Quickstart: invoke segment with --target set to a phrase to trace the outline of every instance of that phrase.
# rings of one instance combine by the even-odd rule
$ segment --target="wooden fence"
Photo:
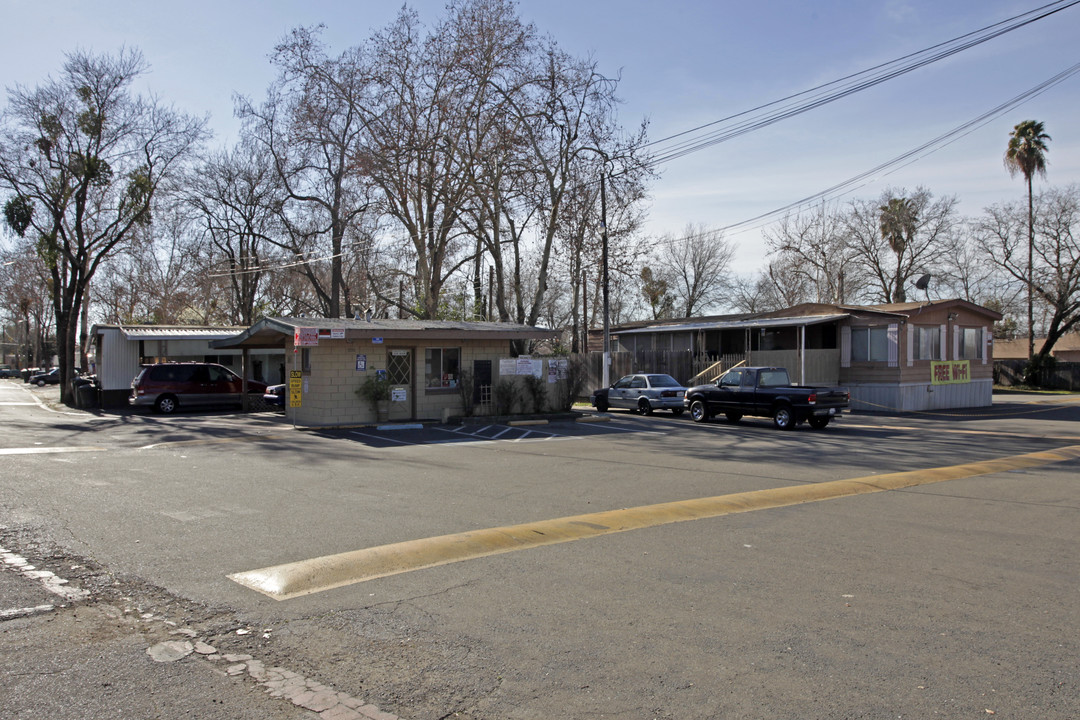
[[[1041,387],[1050,390],[1066,390],[1073,391],[1080,390],[1080,362],[1058,362],[1053,370],[1044,370]],[[994,360],[994,384],[1005,386],[1023,385],[1024,369],[1028,361],[1024,359],[1010,359],[1008,360]]]

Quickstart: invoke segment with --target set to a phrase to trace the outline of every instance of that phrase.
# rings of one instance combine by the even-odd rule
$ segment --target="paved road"
[[[695,425],[688,420],[613,413],[605,423],[302,431],[271,415],[96,415],[12,403],[55,394],[0,381],[0,545],[90,591],[90,598],[0,624],[0,650],[7,666],[26,644],[35,679],[57,646],[108,657],[101,644],[123,641],[117,673],[135,688],[142,677],[178,704],[162,705],[157,717],[189,717],[178,710],[222,701],[222,717],[314,716],[432,718],[624,717],[628,718],[801,717],[1080,717],[1078,519],[1077,459],[1049,452],[1080,445],[1080,405],[1072,398],[1012,397],[985,410],[910,416],[852,416],[824,431],[779,432],[764,421]],[[748,505],[743,512],[595,534],[411,570],[406,555],[393,574],[279,601],[230,579],[231,575],[355,551],[526,526],[545,533],[559,519],[606,513],[649,515],[659,505],[739,494]],[[983,463],[933,484],[755,509],[760,493],[827,488],[833,480],[857,479],[865,486],[897,473]],[[25,575],[10,569],[0,587],[0,609],[46,604]],[[219,651],[158,664],[144,650],[170,638],[204,642]],[[76,671],[50,674],[71,699],[92,691],[94,679]],[[0,697],[0,708],[25,707],[47,689],[13,676],[25,690]],[[78,616],[104,632],[101,639],[74,635]],[[121,697],[94,706],[124,707]],[[341,697],[323,709],[330,688]],[[1031,465],[1007,464],[1032,453]]]

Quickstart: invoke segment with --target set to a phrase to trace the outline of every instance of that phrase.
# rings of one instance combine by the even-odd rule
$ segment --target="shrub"
[[[474,378],[472,372],[468,370],[460,370],[457,387],[460,398],[462,402],[463,414],[466,416],[472,416],[475,410],[474,395]]]
[[[580,357],[568,357],[566,380],[556,385],[557,391],[557,401],[558,409],[562,411],[570,411],[588,381],[588,368],[586,362]]]
[[[1033,387],[1042,387],[1050,383],[1050,379],[1056,371],[1056,358],[1050,355],[1036,354],[1028,362],[1024,367],[1023,374],[1024,384]]]
[[[535,413],[541,413],[545,410],[547,399],[547,384],[544,378],[533,375],[527,375],[523,377],[525,393],[526,397],[530,399]]]
[[[385,375],[377,372],[373,372],[365,377],[356,393],[370,404],[372,411],[377,413],[379,403],[391,400],[391,392],[392,386],[389,380]]]
[[[497,415],[508,415],[512,413],[514,408],[518,403],[521,393],[520,386],[513,380],[508,378],[504,378],[497,381],[493,388],[493,398]]]

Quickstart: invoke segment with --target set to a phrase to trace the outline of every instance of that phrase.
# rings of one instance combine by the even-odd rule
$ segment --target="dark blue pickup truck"
[[[716,415],[724,414],[730,422],[737,422],[744,416],[771,417],[777,429],[788,430],[805,421],[816,429],[822,429],[849,407],[849,394],[846,389],[837,387],[812,387],[791,385],[786,368],[772,367],[739,367],[728,371],[715,384],[701,385],[687,389],[683,402],[695,422],[704,422]]]

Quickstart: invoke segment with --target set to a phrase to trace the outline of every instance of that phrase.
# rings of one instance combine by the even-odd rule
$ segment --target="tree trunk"
[[[1033,213],[1033,198],[1032,179],[1030,174],[1027,175],[1028,193],[1028,254],[1027,265],[1028,335],[1028,360],[1032,359],[1034,352],[1034,340],[1035,334],[1033,316],[1033,252],[1034,236]]]

